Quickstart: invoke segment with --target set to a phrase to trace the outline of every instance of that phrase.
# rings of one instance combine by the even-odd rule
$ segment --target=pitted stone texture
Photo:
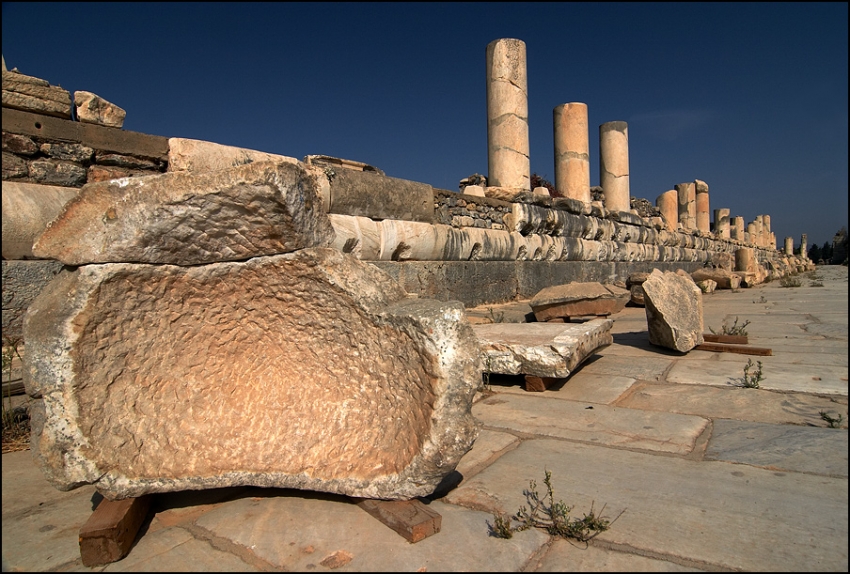
[[[71,98],[69,92],[57,86],[51,86],[46,80],[14,72],[2,71],[2,107],[49,115],[67,119],[71,119]]]
[[[27,392],[36,399],[32,449],[49,482],[62,491],[91,482],[108,498],[127,498],[149,493],[246,485],[308,489],[367,498],[406,499],[430,494],[470,448],[478,431],[470,407],[481,378],[478,344],[460,304],[410,298],[389,276],[372,266],[331,249],[317,248],[271,257],[192,267],[132,264],[90,265],[63,271],[31,306],[25,319]]]
[[[547,323],[500,323],[472,325],[480,343],[482,366],[486,372],[513,375],[523,374],[544,377],[565,378],[586,359],[597,351],[609,346],[613,341],[611,333],[613,319],[596,319],[582,323],[567,324]]]
[[[702,291],[686,273],[661,272],[656,268],[641,285],[644,292],[644,296],[650,343],[685,353],[704,342],[703,335],[704,324],[703,319]]]
[[[261,162],[213,172],[193,173],[169,173],[144,177],[118,179],[86,185],[77,197],[68,203],[33,246],[35,257],[55,259],[69,265],[111,262],[134,262],[188,265],[237,260],[289,252],[308,247],[329,245],[333,239],[333,228],[322,208],[315,178],[298,165],[272,162]]]
[[[80,122],[97,124],[109,127],[122,128],[126,115],[125,110],[93,93],[85,91],[74,91],[74,104],[76,108],[77,117]]]
[[[548,287],[537,293],[529,303],[538,321],[544,322],[552,319],[596,315],[609,315],[621,309],[618,298],[608,289],[599,282],[576,282],[567,284]]]

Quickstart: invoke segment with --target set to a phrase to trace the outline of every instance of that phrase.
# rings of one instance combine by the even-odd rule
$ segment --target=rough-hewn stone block
[[[33,243],[44,231],[48,224],[59,214],[66,203],[76,196],[79,190],[73,188],[4,181],[2,185],[2,255],[5,260],[33,258],[32,247]]]
[[[702,292],[687,273],[660,272],[656,268],[641,285],[644,292],[644,296],[650,343],[682,352],[687,352],[704,341],[703,336],[704,325],[703,320]]]
[[[56,259],[70,265],[126,261],[188,265],[243,259],[251,257],[289,252],[306,247],[329,245],[333,239],[333,228],[322,209],[315,179],[298,164],[260,162],[220,171],[196,173],[173,173],[105,181],[86,185],[50,225],[32,248],[36,257]]]
[[[247,485],[317,490],[364,498],[408,499],[430,494],[471,447],[478,430],[470,405],[481,380],[478,342],[459,304],[407,297],[399,286],[376,268],[327,247],[244,261],[186,267],[136,264],[87,265],[62,272],[29,308],[25,322],[25,385],[33,399],[33,451],[48,480],[62,491],[90,482],[111,500],[150,493]]]

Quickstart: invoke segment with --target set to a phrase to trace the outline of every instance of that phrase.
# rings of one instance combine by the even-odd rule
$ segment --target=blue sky
[[[495,38],[519,38],[527,44],[531,170],[554,181],[552,110],[564,102],[584,102],[589,106],[591,185],[598,185],[598,127],[609,120],[629,123],[631,195],[652,200],[678,183],[702,179],[710,185],[711,208],[727,207],[747,221],[768,213],[780,247],[787,236],[823,245],[848,221],[848,3],[152,3],[3,3],[2,48],[7,66],[67,89],[91,91],[127,110],[124,129],[170,137],[193,138],[296,157],[321,153],[369,163],[391,175],[457,191],[459,180],[474,173],[487,174],[485,48]]]

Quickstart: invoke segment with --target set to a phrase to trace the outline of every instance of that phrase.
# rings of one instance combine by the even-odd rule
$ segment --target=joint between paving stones
[[[196,524],[192,524],[176,527],[185,529],[195,540],[209,544],[212,548],[225,553],[233,555],[249,566],[265,571],[280,571],[281,567],[268,562],[254,554],[250,548],[227,539],[216,535],[212,532]]]
[[[645,549],[639,548],[626,544],[609,542],[596,538],[590,543],[600,548],[611,551],[640,556],[652,559],[673,563],[684,567],[707,571],[730,572],[737,572],[738,570],[717,564],[704,561],[689,559],[674,555],[660,553]]]

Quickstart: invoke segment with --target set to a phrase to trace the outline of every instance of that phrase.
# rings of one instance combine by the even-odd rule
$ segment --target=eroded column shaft
[[[492,186],[530,190],[530,173],[527,78],[526,63],[526,44],[519,39],[498,39],[487,45],[486,52],[488,140],[488,184]]]
[[[691,230],[696,229],[696,197],[695,184],[691,182],[677,184],[675,188],[677,192],[678,206],[679,222],[684,230]]]
[[[553,110],[554,131],[555,187],[568,197],[587,203],[591,202],[590,180],[588,116],[586,104],[577,102],[561,104]]]
[[[710,233],[709,200],[709,189],[706,182],[699,180],[695,180],[695,196],[696,228],[701,232],[706,233]]]
[[[730,209],[726,208],[714,209],[714,233],[719,237],[728,239],[731,237],[730,232]]]
[[[605,200],[605,208],[611,211],[630,211],[629,159],[628,154],[628,124],[623,121],[614,121],[605,123],[600,126],[600,184],[603,189]]]
[[[661,212],[665,220],[667,230],[672,232],[676,231],[678,224],[678,195],[676,190],[668,190],[657,197],[656,202],[656,206]]]

